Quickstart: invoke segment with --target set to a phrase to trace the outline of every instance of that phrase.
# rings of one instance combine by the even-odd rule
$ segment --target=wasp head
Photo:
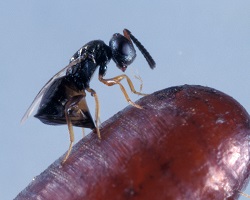
[[[123,72],[126,70],[127,66],[131,64],[134,60],[136,56],[136,52],[134,47],[131,41],[122,35],[118,33],[117,33],[113,35],[109,43],[112,53],[112,58],[116,64],[118,68],[122,70]]]

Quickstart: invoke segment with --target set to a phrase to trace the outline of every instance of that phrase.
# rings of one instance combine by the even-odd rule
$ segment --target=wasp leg
[[[73,124],[72,122],[76,121],[80,121],[84,124],[88,124],[88,126],[90,126],[95,127],[93,122],[91,116],[89,118],[89,111],[85,98],[86,94],[84,93],[85,94],[78,95],[71,97],[65,105],[65,111],[64,109],[65,115],[65,119],[68,126],[69,133],[70,137],[70,143],[69,148],[65,157],[62,163],[64,163],[68,158],[72,149],[73,144],[74,140]],[[84,130],[82,127],[83,136],[84,138]]]
[[[143,86],[143,82],[142,78],[138,75],[134,75],[134,77],[140,81],[140,93],[142,90]]]
[[[74,135],[73,126],[70,118],[68,114],[68,110],[70,109],[72,102],[70,99],[66,104],[65,107],[65,117],[68,127],[70,138],[70,143],[67,153],[64,158],[62,162],[62,164],[64,164],[68,158],[72,149],[73,144],[74,140]]]
[[[90,92],[91,96],[93,96],[95,100],[96,107],[95,108],[95,119],[96,131],[99,139],[101,139],[101,136],[99,128],[100,116],[100,106],[97,94],[96,93],[93,89],[89,88],[86,88],[87,91]]]
[[[82,129],[82,133],[83,139],[85,136],[85,132],[83,127]]]
[[[248,197],[246,198],[250,198],[250,195],[247,194],[240,191],[238,191],[240,195],[241,194],[243,196]]]
[[[129,86],[131,90],[134,94],[142,95],[143,96],[148,95],[140,92],[138,92],[136,91],[131,80],[127,75],[123,74],[124,75],[117,76],[113,78],[107,79],[103,79],[103,76],[99,75],[99,80],[106,85],[111,86],[116,85],[114,84],[119,84],[120,87],[128,103],[132,104],[131,105],[140,109],[142,109],[142,107],[136,104],[132,101],[131,100],[128,95],[124,87],[124,86],[119,82],[125,78],[126,79]]]

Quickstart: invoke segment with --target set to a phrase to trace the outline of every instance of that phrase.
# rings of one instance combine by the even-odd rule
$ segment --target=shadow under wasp
[[[131,101],[124,87],[120,82],[125,78],[132,92],[139,95],[146,95],[136,91],[130,78],[124,74],[108,79],[104,79],[107,69],[107,65],[111,59],[115,62],[117,67],[124,72],[128,66],[133,62],[136,56],[136,52],[133,43],[137,46],[147,61],[152,70],[155,66],[155,62],[151,56],[141,43],[133,36],[129,30],[123,29],[123,35],[118,33],[114,34],[109,42],[109,46],[100,40],[93,40],[86,44],[75,53],[71,58],[69,64],[50,79],[39,92],[22,118],[21,122],[24,122],[32,113],[39,103],[39,106],[37,112],[34,116],[45,124],[54,125],[67,124],[68,126],[70,138],[70,144],[67,153],[62,162],[63,163],[67,160],[71,151],[74,140],[73,126],[85,128],[95,129],[100,140],[101,136],[99,128],[99,120],[100,106],[96,92],[89,85],[91,78],[99,65],[99,80],[106,85],[111,86],[118,84],[127,101],[133,106],[142,109],[139,105]],[[94,97],[96,106],[95,111],[95,123],[93,120],[86,102],[86,90]]]

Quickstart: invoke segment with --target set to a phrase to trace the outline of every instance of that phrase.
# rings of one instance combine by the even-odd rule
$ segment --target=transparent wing
[[[39,103],[40,103],[43,96],[45,92],[51,85],[55,79],[60,77],[64,75],[67,70],[68,69],[73,66],[82,61],[82,60],[86,58],[84,56],[80,56],[80,57],[72,61],[65,67],[52,77],[43,87],[39,92],[35,98],[32,103],[27,110],[21,120],[21,123],[24,123],[26,120],[33,112]]]

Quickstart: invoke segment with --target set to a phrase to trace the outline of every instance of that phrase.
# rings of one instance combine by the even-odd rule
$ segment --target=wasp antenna
[[[147,50],[145,48],[138,40],[139,39],[135,38],[134,34],[133,36],[132,34],[129,30],[125,29],[124,30],[124,35],[128,37],[128,35],[135,44],[141,52],[147,61],[151,69],[154,69],[156,64],[154,60]]]

